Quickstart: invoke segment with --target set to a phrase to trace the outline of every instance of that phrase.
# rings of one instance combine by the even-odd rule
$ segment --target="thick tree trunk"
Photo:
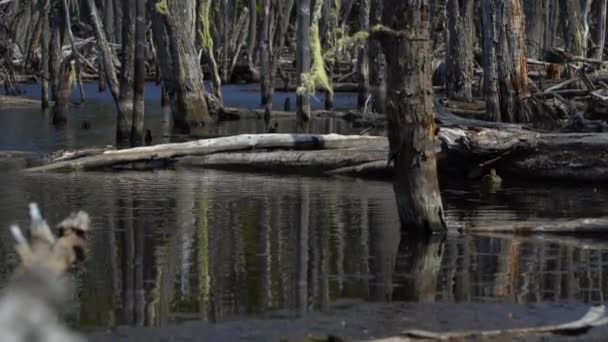
[[[386,113],[386,61],[380,42],[370,37],[369,45],[370,65],[370,78],[373,100],[373,111],[377,113]],[[373,0],[371,7],[370,18],[370,26],[372,27],[381,24],[382,16],[383,0]]]
[[[432,79],[432,64],[428,57],[432,55],[430,36],[430,0],[415,1],[385,0],[383,12],[383,28],[374,33],[380,37],[387,60],[388,75],[389,99],[390,106],[387,115],[389,127],[389,159],[394,161],[395,169],[394,188],[402,229],[412,233],[422,233],[443,232],[446,228],[438,182],[435,152],[435,132]]]
[[[298,78],[298,84],[302,84],[302,75],[310,72],[311,63],[310,46],[310,30],[311,8],[311,0],[297,0],[297,40],[296,63]],[[306,94],[299,94],[297,97],[297,118],[299,122],[308,121],[310,118],[310,96]]]
[[[603,52],[605,44],[606,28],[606,19],[607,6],[608,0],[595,0],[593,4],[592,12],[594,16],[594,28],[592,34],[592,38],[593,46],[589,50],[589,57],[602,60],[603,56]]]
[[[175,128],[184,132],[189,132],[192,126],[211,123],[213,120],[210,115],[205,95],[203,72],[199,62],[198,55],[192,40],[188,39],[190,27],[184,18],[185,4],[180,0],[167,0],[167,11],[163,15],[165,27],[167,31],[173,71],[173,83],[172,108]]]
[[[133,98],[134,107],[132,125],[130,137],[131,144],[136,146],[142,144],[144,136],[144,100],[145,78],[146,48],[146,0],[136,0],[135,23],[135,37],[136,41],[135,45],[134,94],[134,100]]]
[[[448,33],[446,55],[446,86],[449,99],[462,100],[468,102],[472,101],[473,62],[474,34],[473,18],[474,0],[448,0],[447,6],[448,20]]]
[[[559,10],[560,23],[562,28],[562,33],[567,51],[577,56],[583,56],[583,50],[582,33],[580,29],[581,19],[581,10],[580,1],[566,0],[559,0],[560,9]]]
[[[134,106],[133,102],[134,98],[133,83],[134,66],[135,34],[135,3],[132,1],[124,1],[122,9],[122,20],[123,24],[122,31],[122,43],[121,68],[119,86],[117,125],[116,137],[118,146],[129,142],[131,133]]]
[[[358,108],[363,109],[368,102],[367,101],[369,94],[369,61],[368,48],[367,41],[359,46],[358,63],[359,82],[358,101]],[[370,15],[370,0],[361,0],[360,2],[359,19],[361,31],[369,31]]]
[[[529,122],[529,109],[526,100],[529,96],[526,58],[525,53],[525,31],[523,13],[520,0],[491,0],[482,2],[484,43],[483,47],[484,51],[484,77],[486,104],[486,110],[490,120],[508,122]]]
[[[528,57],[541,60],[544,60],[545,39],[546,17],[547,11],[546,7],[549,6],[545,0],[526,0],[524,3],[526,34],[526,52]]]
[[[72,91],[72,87],[74,79],[74,74],[72,69],[71,58],[65,58],[60,67],[59,77],[57,87],[57,97],[54,104],[53,111],[52,121],[54,125],[58,125],[60,126],[66,124],[67,120],[67,114],[70,104],[70,96]]]
[[[549,1],[545,3],[545,17],[544,50],[555,47],[559,24],[559,6],[557,1]]]

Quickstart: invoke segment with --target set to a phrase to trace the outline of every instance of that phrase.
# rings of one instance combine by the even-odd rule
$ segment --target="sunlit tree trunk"
[[[175,128],[183,132],[189,132],[191,127],[212,122],[205,96],[205,91],[203,74],[196,49],[192,40],[187,38],[192,37],[189,32],[191,28],[184,16],[184,12],[188,10],[182,0],[166,0],[167,7],[162,16],[167,32],[173,71],[173,88],[174,94],[170,94]]]
[[[394,163],[395,173],[394,188],[402,229],[407,232],[426,234],[446,231],[437,173],[435,150],[435,132],[432,79],[431,47],[430,34],[430,0],[411,1],[385,0],[383,12],[383,25],[381,29],[375,29],[374,34],[380,38],[387,59],[388,79],[387,77],[389,106],[387,114],[389,133],[389,157]]]
[[[298,84],[302,84],[302,75],[310,72],[311,63],[310,46],[310,30],[311,8],[311,0],[297,0],[297,40],[296,63],[298,78]],[[306,94],[299,94],[297,97],[297,118],[299,122],[308,121],[310,118],[310,96]]]
[[[473,18],[474,0],[448,0],[447,4],[448,22],[448,31],[446,55],[446,87],[449,98],[461,100],[469,102],[472,100],[473,63],[474,33]]]

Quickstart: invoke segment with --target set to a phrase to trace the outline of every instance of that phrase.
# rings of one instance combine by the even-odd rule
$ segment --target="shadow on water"
[[[547,195],[544,189],[521,185],[506,185],[504,191],[490,198],[482,197],[474,183],[443,184],[450,232],[445,240],[435,240],[425,243],[401,236],[391,185],[382,182],[271,176],[218,172],[161,171],[144,173],[89,173],[62,175],[28,175],[8,172],[3,176],[5,186],[0,188],[0,222],[11,223],[17,213],[24,212],[28,201],[36,200],[53,223],[75,207],[91,212],[95,229],[91,242],[91,255],[83,272],[79,274],[79,307],[72,320],[84,330],[121,326],[166,326],[186,321],[218,323],[250,318],[266,320],[304,318],[324,313],[337,320],[336,308],[350,307],[358,302],[393,303],[399,302],[448,304],[459,303],[464,311],[480,303],[504,303],[500,317],[504,317],[512,304],[558,303],[565,308],[602,302],[608,287],[608,241],[550,237],[471,236],[455,233],[459,226],[492,220],[539,219],[552,216],[599,215],[608,198],[607,193],[578,188],[553,189],[551,201],[538,201]],[[6,275],[14,258],[4,230],[0,245]],[[460,324],[476,327],[463,318],[443,325]],[[423,319],[428,313],[409,312],[411,319]]]

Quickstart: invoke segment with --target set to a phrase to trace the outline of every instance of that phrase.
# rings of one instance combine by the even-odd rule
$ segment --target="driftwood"
[[[461,229],[466,232],[477,233],[509,233],[522,234],[539,233],[562,234],[589,234],[604,233],[608,232],[608,216],[601,218],[589,218],[564,221],[540,222],[519,222],[511,224],[467,227]]]
[[[562,324],[541,326],[537,327],[492,330],[486,331],[468,331],[439,333],[420,330],[411,330],[402,332],[407,338],[444,341],[470,339],[476,338],[481,339],[500,338],[498,337],[509,338],[534,335],[581,335],[586,333],[592,328],[608,324],[608,317],[606,314],[606,308],[603,306],[592,307],[584,316],[577,320],[572,322]]]

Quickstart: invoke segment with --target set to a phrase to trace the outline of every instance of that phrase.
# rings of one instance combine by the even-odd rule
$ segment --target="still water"
[[[353,336],[368,335],[372,328],[376,337],[396,333],[406,327],[447,329],[452,328],[501,327],[511,324],[550,323],[577,319],[585,305],[602,303],[608,290],[608,240],[545,236],[527,237],[461,235],[457,229],[465,225],[606,215],[607,186],[525,183],[507,179],[502,190],[494,194],[483,194],[476,182],[442,180],[441,187],[451,233],[443,240],[421,245],[401,237],[391,184],[386,182],[237,173],[203,170],[166,170],[150,172],[46,174],[26,174],[13,170],[0,170],[0,224],[6,227],[14,221],[26,226],[27,202],[37,201],[48,220],[56,223],[74,209],[88,210],[94,222],[88,263],[77,273],[79,292],[69,320],[79,330],[93,332],[124,326],[151,326],[164,328],[195,322],[244,329],[248,327],[270,331],[282,328],[322,331],[329,322],[345,330],[345,321],[364,320],[368,326],[348,326]],[[114,111],[108,99],[101,97],[74,112],[71,121],[77,121],[80,115],[90,115],[94,128],[82,133],[76,123],[61,130],[54,129],[38,110],[1,110],[0,148],[47,152],[59,149],[112,143],[114,121],[101,113]],[[8,230],[0,230],[1,275],[5,280],[16,261]],[[317,122],[317,131],[353,131],[345,122]],[[162,126],[162,115],[151,114],[146,124]],[[239,132],[256,132],[257,122],[239,128]],[[304,327],[290,326],[301,321]],[[247,88],[232,90],[248,93]]]

